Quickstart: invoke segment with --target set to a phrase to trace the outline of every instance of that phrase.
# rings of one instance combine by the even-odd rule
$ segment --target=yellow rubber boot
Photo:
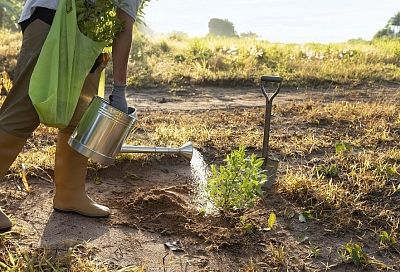
[[[15,159],[22,149],[27,139],[14,136],[4,132],[4,131],[0,130],[0,180],[2,179]],[[12,226],[12,223],[8,217],[4,213],[0,208],[0,232],[9,230]]]
[[[70,212],[89,217],[107,217],[111,214],[109,208],[98,204],[88,197],[85,188],[85,183],[87,172],[87,165],[88,159],[74,150],[68,145],[68,141],[70,134],[59,132],[57,139],[55,162],[55,186],[56,188],[53,202],[53,206],[56,211],[63,212]]]

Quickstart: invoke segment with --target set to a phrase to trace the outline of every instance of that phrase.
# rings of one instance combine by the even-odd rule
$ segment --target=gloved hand
[[[128,113],[128,107],[126,99],[126,85],[118,85],[114,84],[112,92],[109,98],[110,102],[110,105],[116,108],[125,113]]]

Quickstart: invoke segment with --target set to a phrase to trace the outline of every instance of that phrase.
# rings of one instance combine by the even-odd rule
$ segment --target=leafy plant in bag
[[[144,12],[145,7],[150,3],[150,0],[142,0],[138,9],[138,11],[136,19],[136,23],[141,24],[146,26],[146,24],[144,20],[145,13]]]
[[[83,34],[94,41],[104,41],[108,47],[111,45],[113,40],[123,29],[123,25],[121,21],[117,18],[116,14],[117,2],[113,0],[76,0],[76,4],[77,22],[79,29]]]
[[[118,4],[120,4],[121,0],[76,0],[77,21],[79,29],[84,35],[95,41],[105,41],[108,47],[110,46],[113,40],[123,29],[123,25],[116,15],[116,11]],[[145,15],[144,10],[146,6],[150,3],[150,0],[142,0],[139,5],[136,19],[136,23],[145,25],[144,16]]]

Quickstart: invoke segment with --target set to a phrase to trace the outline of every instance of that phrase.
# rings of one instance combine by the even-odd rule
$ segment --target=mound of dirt
[[[143,188],[136,190],[126,199],[119,201],[125,219],[123,223],[129,225],[133,225],[141,229],[145,229],[149,231],[166,234],[182,234],[185,230],[185,225],[190,222],[193,217],[195,212],[194,209],[186,199],[186,196],[178,192],[183,190],[182,189],[173,187],[174,188],[157,189],[159,188],[147,189]]]
[[[182,197],[173,192],[165,190],[153,189],[148,192],[143,192],[135,193],[133,196],[132,202],[127,205],[144,215],[149,215],[155,212],[159,213],[166,212],[184,212],[189,204],[184,201]]]
[[[119,208],[117,209],[120,214],[112,219],[114,224],[121,224],[152,232],[168,235],[176,235],[183,237],[194,239],[199,242],[217,246],[227,246],[240,244],[249,237],[243,234],[238,218],[219,216],[204,216],[200,214],[190,200],[190,192],[188,188],[184,186],[175,186],[167,188],[143,188],[137,189],[126,198],[117,201]]]

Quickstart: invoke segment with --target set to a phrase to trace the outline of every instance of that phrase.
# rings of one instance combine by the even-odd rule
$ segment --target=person
[[[27,0],[24,5],[19,22],[22,32],[22,43],[14,74],[13,86],[0,109],[0,179],[2,179],[32,133],[40,124],[39,118],[28,95],[29,81],[44,42],[50,29],[57,6],[59,0]],[[93,69],[86,77],[76,109],[70,123],[66,128],[58,130],[56,145],[54,176],[55,190],[53,201],[53,206],[56,211],[76,213],[88,217],[109,217],[110,209],[93,201],[86,193],[85,186],[88,159],[71,148],[67,142],[91,100],[97,94],[101,70],[105,68],[107,62],[103,62],[97,68]],[[110,98],[111,105],[123,111],[127,112],[127,105],[125,95],[126,88],[127,66],[132,40],[132,29],[141,0],[119,0],[117,4],[117,17],[123,24],[123,30],[114,38],[112,46],[113,74],[113,88]],[[0,208],[0,232],[11,229],[12,223],[8,216]]]

